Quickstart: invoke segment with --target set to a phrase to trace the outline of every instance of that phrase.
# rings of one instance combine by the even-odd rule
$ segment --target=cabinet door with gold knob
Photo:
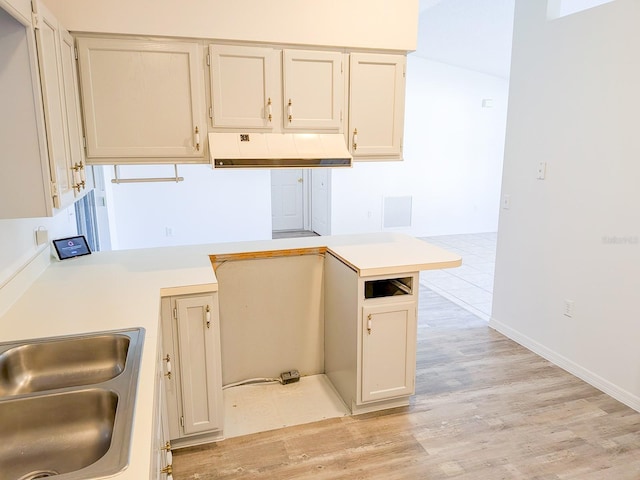
[[[406,57],[402,55],[352,53],[350,57],[349,118],[349,144],[354,158],[401,159],[404,119],[405,71]]]
[[[332,130],[338,132],[342,127],[344,95],[344,76],[343,53],[328,51],[312,51],[285,49],[283,53],[283,85],[285,114],[283,120],[284,129]]]

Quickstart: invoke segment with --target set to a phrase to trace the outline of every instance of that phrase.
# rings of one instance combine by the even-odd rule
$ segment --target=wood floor
[[[427,289],[421,289],[419,319],[417,390],[410,406],[381,413],[339,418],[226,440],[220,443],[174,451],[174,480],[251,479],[331,479],[368,480],[421,479],[494,480],[519,479],[640,480],[640,414],[611,398],[490,329],[484,321]]]

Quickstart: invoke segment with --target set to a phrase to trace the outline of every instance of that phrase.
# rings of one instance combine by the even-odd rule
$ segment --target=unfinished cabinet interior
[[[409,398],[415,391],[415,374],[417,327],[417,296],[418,276],[417,272],[369,277],[360,277],[356,271],[332,255],[327,255],[325,266],[325,372],[346,404],[350,406],[353,414],[408,404]]]
[[[141,163],[204,163],[206,129],[203,55],[199,42],[167,40],[78,37],[78,43],[80,81],[86,136],[86,151],[87,163],[94,164]]]
[[[223,411],[220,336],[217,292],[203,294],[168,297],[162,299],[162,314],[164,381],[166,393],[170,436],[173,446],[182,446],[201,441],[203,437],[210,441],[221,437],[223,428]]]
[[[401,159],[404,121],[406,55],[360,53],[351,53],[350,59],[349,116],[349,147],[354,158],[365,159]]]

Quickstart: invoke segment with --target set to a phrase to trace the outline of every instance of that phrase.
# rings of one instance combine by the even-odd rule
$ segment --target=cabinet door
[[[285,114],[283,120],[285,129],[329,129],[337,131],[341,130],[344,93],[343,58],[342,53],[336,52],[293,50],[283,50],[283,110]]]
[[[209,45],[212,101],[212,123],[214,127],[230,127],[253,128],[272,130],[278,116],[274,110],[279,98],[277,75],[277,58],[273,49],[260,47],[227,46]]]
[[[45,126],[43,112],[41,89],[34,32],[31,22],[31,4],[28,8],[29,18],[23,18],[17,13],[11,14],[0,7],[0,108],[2,112],[0,119],[0,164],[2,171],[0,178],[0,219],[50,216],[53,211],[53,199],[51,193],[51,180],[48,163]]]
[[[371,307],[367,306],[363,307],[361,331],[362,340],[361,379],[361,402],[375,401],[414,394],[415,387],[416,337],[416,302],[406,302]]]
[[[68,130],[69,154],[69,163],[72,169],[72,187],[77,197],[81,196],[82,192],[87,188],[83,139],[79,98],[79,88],[77,78],[77,71],[75,59],[75,49],[73,37],[64,29],[60,29],[60,39],[64,92],[65,108]]]
[[[203,64],[200,46],[194,42],[169,41],[165,42],[131,39],[78,38],[80,81],[84,112],[88,163],[110,163],[104,159],[117,159],[117,163],[169,163],[177,160],[199,162],[204,161],[204,140],[206,132],[206,122],[203,117],[204,105]]]
[[[183,424],[184,434],[191,434],[222,429],[223,410],[221,376],[219,325],[217,321],[217,294],[212,295],[192,296],[176,299],[177,319],[177,328],[179,349],[182,398]]]
[[[58,23],[54,16],[39,2],[34,2],[37,20],[35,30],[45,118],[45,122],[52,188],[53,204],[55,208],[62,208],[74,202],[74,194],[69,149],[64,86],[59,29]]]
[[[401,55],[371,54],[360,53],[350,55],[350,93],[349,116],[349,138],[353,157],[390,158],[401,158],[404,114],[405,71],[406,57]]]

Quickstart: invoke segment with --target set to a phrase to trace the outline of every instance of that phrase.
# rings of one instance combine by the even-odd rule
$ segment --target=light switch
[[[506,210],[510,209],[511,205],[511,198],[509,194],[505,194],[502,198],[502,208]]]

